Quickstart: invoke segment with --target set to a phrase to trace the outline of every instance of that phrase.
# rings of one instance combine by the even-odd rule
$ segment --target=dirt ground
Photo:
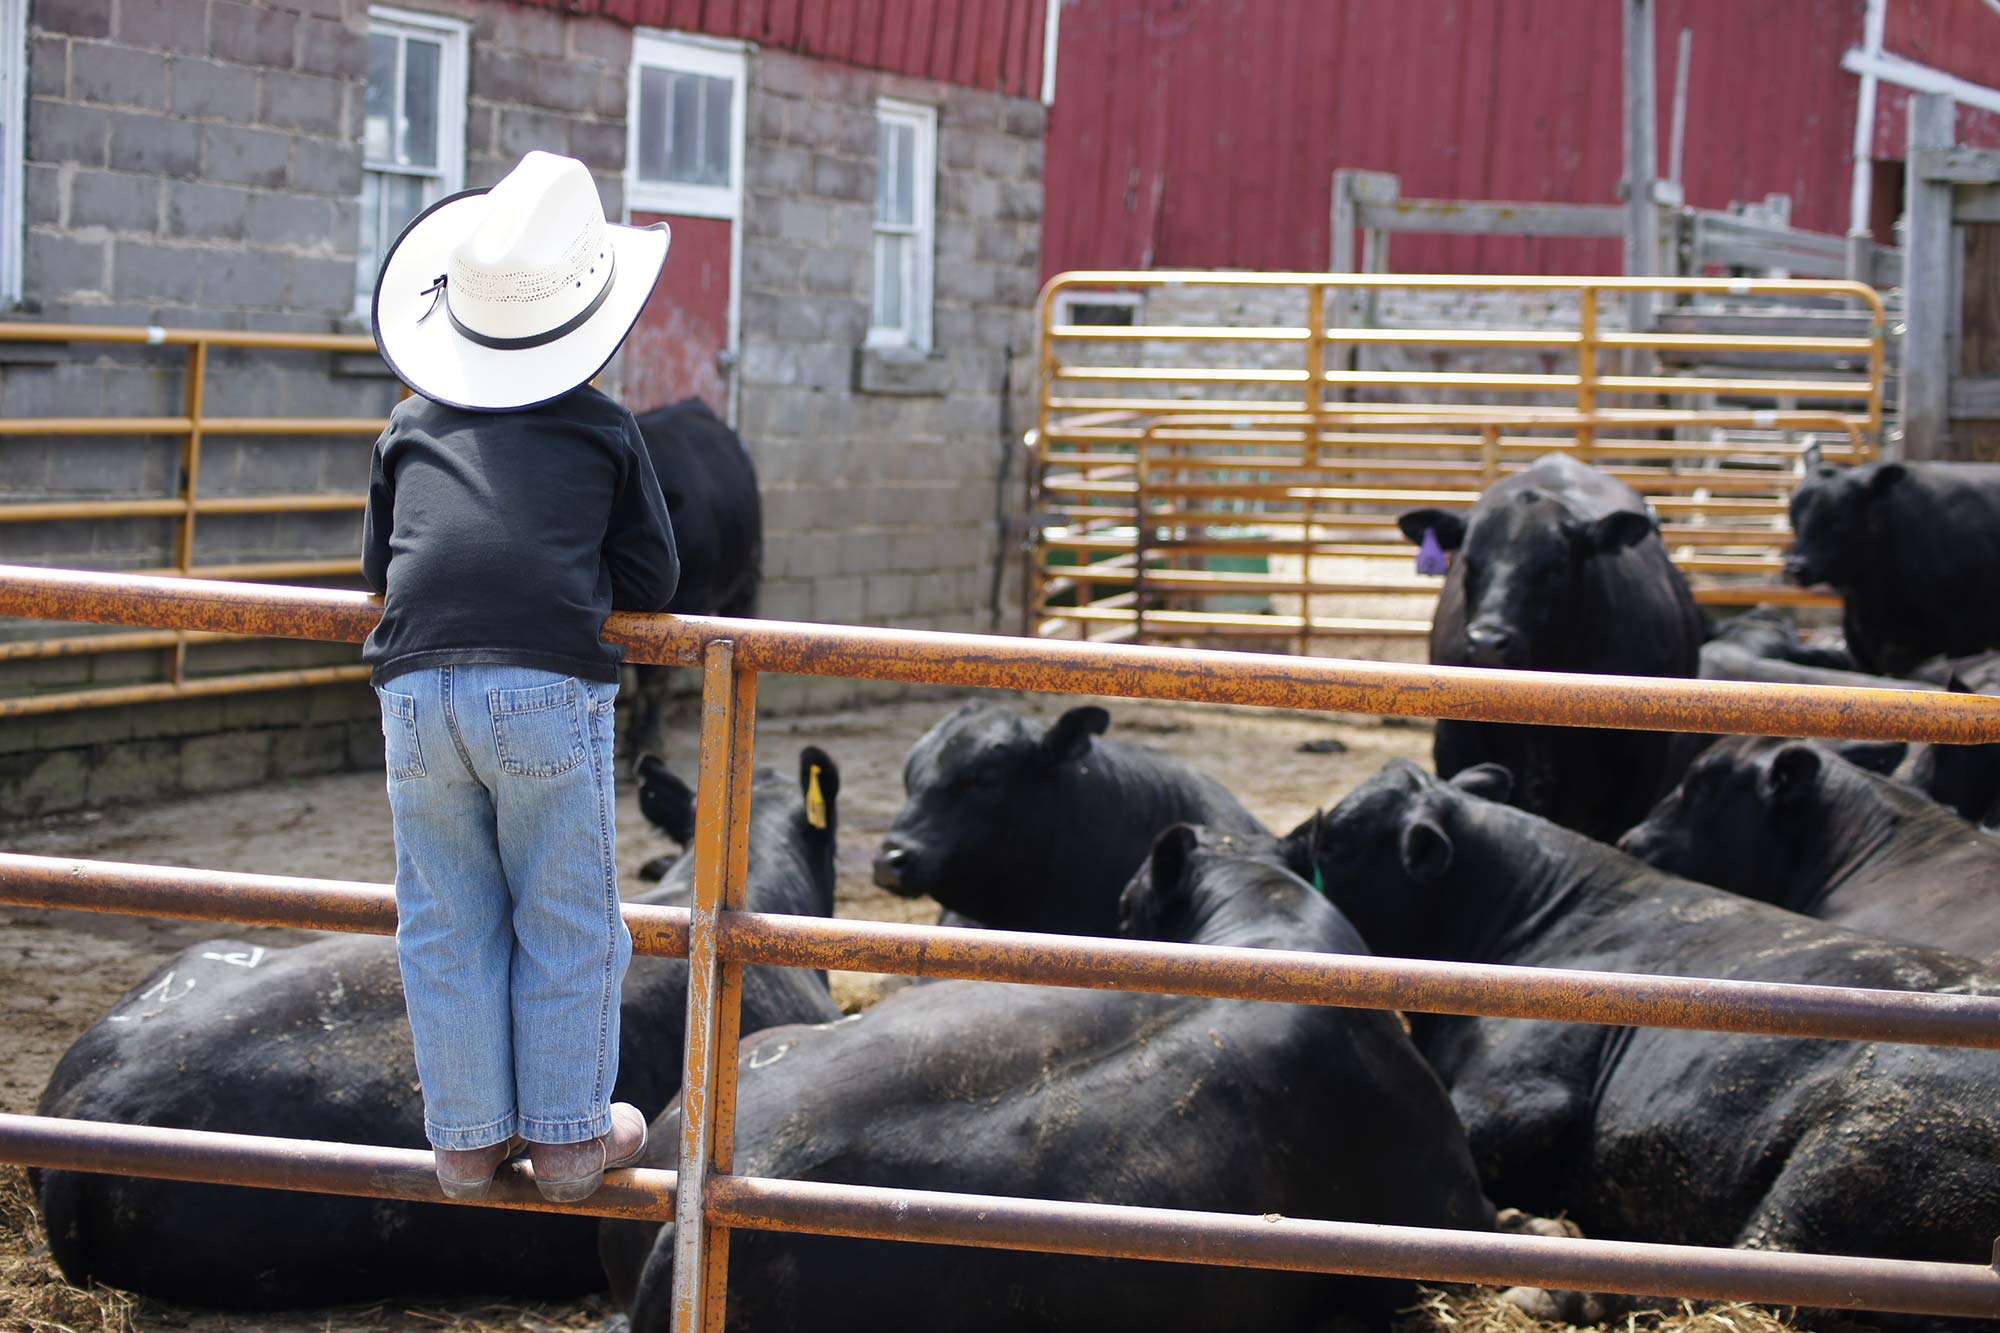
[[[394,878],[393,841],[381,774],[370,772],[278,783],[252,790],[0,829],[0,845],[24,853],[381,882]],[[191,944],[224,935],[280,947],[310,938],[303,932],[0,907],[0,1020],[12,1038],[0,1048],[0,1110],[31,1113],[56,1062],[77,1036],[160,962]],[[1104,700],[1114,716],[1112,734],[1169,752],[1210,770],[1271,827],[1285,829],[1395,756],[1428,758],[1428,725],[1383,719]],[[50,1284],[29,1208],[7,1206],[21,1191],[18,1173],[0,1182],[0,1330],[191,1330],[195,1333],[325,1333],[346,1329],[383,1333],[492,1328],[596,1328],[610,1313],[601,1301],[526,1310],[510,1307],[368,1307],[226,1317],[142,1301],[133,1312],[65,1297]],[[822,746],[842,769],[837,915],[881,920],[932,921],[935,904],[899,899],[872,886],[869,869],[874,849],[902,804],[901,765],[909,746],[952,705],[940,697],[826,715],[763,720],[757,740],[760,761],[793,771],[800,746]],[[619,808],[619,865],[627,894],[641,890],[637,867],[674,844],[646,825],[628,788]],[[885,978],[836,972],[835,997],[851,1011],[878,997]],[[696,744],[691,711],[674,733],[668,762],[691,781]],[[1015,696],[1014,704],[1046,721],[1082,700],[1061,696]]]

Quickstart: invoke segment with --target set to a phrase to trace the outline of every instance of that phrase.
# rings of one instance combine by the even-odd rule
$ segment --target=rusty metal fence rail
[[[211,437],[291,438],[352,435],[364,444],[385,425],[382,417],[253,417],[210,414],[207,401],[213,349],[374,356],[373,339],[362,335],[308,334],[135,326],[0,322],[0,343],[156,347],[184,351],[182,411],[175,416],[23,417],[0,419],[0,450],[23,438],[165,437],[179,440],[178,475],[170,493],[153,498],[0,500],[0,525],[155,518],[173,520],[172,561],[153,573],[220,579],[354,578],[360,571],[357,559],[290,559],[207,565],[196,563],[196,524],[205,516],[361,511],[366,499],[364,492],[236,495],[202,494],[203,443]],[[354,665],[213,675],[189,672],[189,646],[218,640],[178,630],[149,629],[131,633],[26,638],[0,642],[0,663],[151,652],[165,655],[160,680],[0,698],[0,718],[39,715],[75,709],[363,680],[367,673]]]
[[[835,968],[1362,1007],[2000,1048],[2000,997],[1889,992],[1046,936],[753,914],[742,910],[756,678],[772,672],[1501,721],[1718,732],[1981,742],[2000,740],[2000,702],[1978,696],[1501,672],[780,623],[626,615],[606,629],[636,660],[701,667],[704,685],[693,908],[626,907],[637,950],[691,959],[679,1170],[613,1173],[605,1193],[570,1211],[675,1222],[676,1333],[721,1328],[731,1230],[747,1228],[1200,1263],[2000,1317],[2000,1271],[1984,1266],[1470,1233],[764,1179],[732,1174],[741,968],[750,964]],[[426,1153],[0,1115],[0,1159],[46,1167],[430,1200]],[[393,893],[385,886],[18,856],[0,856],[0,903],[380,932],[394,930]],[[45,618],[357,642],[375,622],[380,604],[358,593],[0,567],[0,612]],[[542,1207],[524,1179],[502,1181],[492,1206]]]
[[[1877,453],[1883,424],[1884,318],[1880,297],[1863,283],[1818,281],[1340,274],[1087,272],[1058,275],[1042,293],[1039,397],[1027,502],[1031,526],[1022,632],[1103,642],[1293,641],[1301,653],[1345,640],[1417,637],[1428,631],[1427,608],[1382,600],[1432,592],[1437,583],[1404,573],[1413,553],[1392,528],[1397,510],[1416,504],[1470,505],[1484,487],[1549,450],[1570,451],[1626,482],[1656,505],[1670,552],[1708,604],[1838,603],[1830,594],[1778,587],[1779,556],[1790,535],[1785,500],[1809,447],[1835,462],[1865,462]],[[1637,291],[1677,299],[1821,302],[1843,333],[1831,336],[1780,318],[1764,332],[1626,332],[1599,327],[1603,300]],[[1548,303],[1548,317],[1499,328],[1382,325],[1375,306],[1392,289],[1471,300],[1521,296]],[[1100,305],[1107,291],[1161,308],[1158,322],[1079,323],[1140,307]],[[1233,303],[1284,324],[1220,322]],[[1466,369],[1471,355],[1536,369]],[[1259,601],[1297,597],[1297,615]]]

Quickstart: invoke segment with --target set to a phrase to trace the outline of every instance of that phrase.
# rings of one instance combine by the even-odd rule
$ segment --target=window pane
[[[903,295],[904,289],[904,256],[909,239],[898,235],[878,233],[875,238],[874,298],[871,323],[877,328],[901,329],[905,322]]]
[[[641,180],[668,180],[666,141],[668,103],[669,71],[654,67],[642,67],[640,73],[638,144],[638,170]]]
[[[670,75],[670,103],[669,136],[670,152],[668,178],[678,182],[698,182],[700,174],[699,156],[701,105],[699,82],[696,76],[675,72]]]
[[[891,150],[891,127],[886,121],[878,121],[877,167],[875,201],[875,219],[878,223],[888,219],[888,201],[892,188],[893,160]]]
[[[413,165],[429,167],[437,165],[440,87],[441,43],[405,38],[403,106],[405,121],[400,161]]]
[[[914,129],[908,125],[885,120],[879,122],[876,221],[907,226],[913,223]]]
[[[364,172],[361,191],[359,247],[357,257],[357,289],[365,294],[372,291],[383,252],[379,219],[382,177],[376,172]]]
[[[730,149],[733,85],[730,79],[705,76],[701,81],[704,89],[704,112],[702,170],[701,184],[730,186]]]
[[[385,181],[386,198],[382,224],[385,241],[393,240],[426,205],[431,191],[431,182],[425,178],[409,176],[386,176]]]
[[[915,170],[914,153],[916,134],[914,127],[907,125],[895,126],[895,138],[897,150],[896,190],[890,200],[894,221],[912,225],[915,221],[913,203]]]
[[[395,102],[395,85],[397,38],[386,34],[371,33],[369,37],[369,62],[364,124],[364,156],[366,160],[380,162],[392,160],[392,121]]]

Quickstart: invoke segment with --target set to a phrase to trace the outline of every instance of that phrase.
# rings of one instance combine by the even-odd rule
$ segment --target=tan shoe
[[[440,1188],[447,1198],[462,1201],[476,1201],[486,1197],[498,1168],[524,1144],[517,1136],[512,1136],[504,1142],[472,1150],[433,1149],[435,1168]]]
[[[577,1143],[561,1144],[529,1143],[537,1188],[546,1201],[568,1203],[586,1199],[600,1187],[604,1171],[631,1165],[640,1159],[647,1144],[648,1128],[642,1113],[629,1103],[614,1103],[611,1109],[612,1128],[604,1135]]]

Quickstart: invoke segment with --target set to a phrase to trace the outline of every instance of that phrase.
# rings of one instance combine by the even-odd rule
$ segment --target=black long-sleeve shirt
[[[376,685],[408,671],[451,664],[482,663],[528,666],[599,681],[615,681],[623,650],[599,638],[611,610],[663,610],[678,584],[679,565],[666,503],[632,413],[588,385],[538,409],[506,413],[473,413],[412,396],[398,405],[375,447],[363,535],[362,574],[385,599],[384,614],[362,651]]]

